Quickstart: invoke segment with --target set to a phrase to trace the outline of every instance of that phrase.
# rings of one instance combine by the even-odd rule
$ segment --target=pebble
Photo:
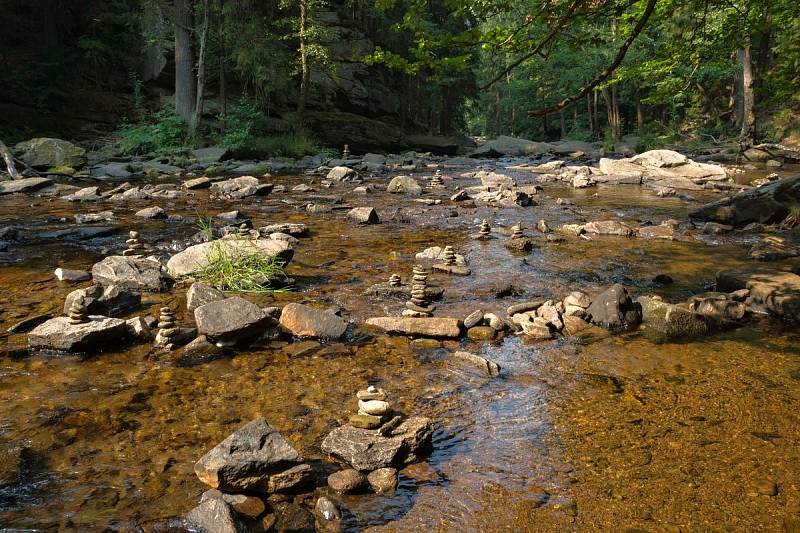
[[[336,505],[329,499],[325,497],[319,497],[315,506],[316,513],[324,519],[328,521],[334,521],[342,519],[341,513]]]
[[[477,326],[482,323],[484,318],[484,314],[482,310],[476,310],[469,314],[463,321],[464,327],[468,329]]]
[[[366,401],[373,400],[384,401],[386,398],[386,392],[382,389],[378,389],[374,387],[371,387],[366,390],[358,391],[356,395],[359,400]]]
[[[395,492],[398,482],[398,474],[395,468],[388,467],[378,469],[368,474],[367,480],[372,489],[379,494]]]
[[[327,477],[328,484],[335,492],[342,494],[348,494],[356,492],[363,488],[366,482],[365,476],[359,472],[353,469],[346,469],[334,473]]]
[[[365,429],[376,429],[380,427],[383,421],[383,417],[364,414],[358,414],[350,417],[349,424],[355,427]]]

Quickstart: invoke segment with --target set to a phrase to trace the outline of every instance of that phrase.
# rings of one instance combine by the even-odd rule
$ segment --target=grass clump
[[[289,291],[289,287],[285,284],[288,279],[283,269],[285,263],[282,259],[275,257],[269,257],[257,252],[250,252],[242,250],[233,250],[227,251],[217,243],[212,247],[207,257],[208,265],[192,274],[193,278],[216,287],[224,291],[260,293]]]

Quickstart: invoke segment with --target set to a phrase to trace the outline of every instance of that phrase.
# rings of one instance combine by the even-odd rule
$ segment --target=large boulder
[[[701,336],[707,334],[711,329],[708,319],[704,316],[683,307],[677,306],[652,297],[641,297],[636,300],[642,308],[642,321],[646,328],[654,331],[667,338],[684,338]]]
[[[633,327],[637,326],[641,320],[641,311],[638,305],[633,302],[626,289],[621,284],[615,284],[595,298],[587,309],[587,315],[591,317],[591,322],[609,329],[615,329]]]
[[[87,160],[85,150],[67,141],[53,138],[35,138],[16,144],[15,149],[18,158],[30,166],[36,168],[45,168],[60,166],[66,166],[78,169],[85,164]]]
[[[656,180],[666,183],[672,183],[675,188],[693,189],[699,184],[709,181],[727,180],[727,174],[721,166],[712,164],[695,162],[689,159],[685,155],[669,150],[653,150],[625,159],[614,160],[606,158],[600,159],[599,167],[601,174],[616,176],[643,177],[644,181]]]
[[[282,309],[280,320],[280,325],[296,337],[331,339],[338,339],[344,334],[347,328],[347,323],[340,317],[329,311],[319,309],[296,303],[289,303]]]
[[[61,316],[49,320],[33,329],[28,335],[28,344],[33,349],[38,349],[68,352],[76,352],[101,351],[105,348],[116,346],[128,335],[127,323],[121,319],[98,316],[91,316],[88,322],[80,324],[72,324],[67,316]]]
[[[194,309],[194,316],[199,332],[212,339],[222,341],[237,340],[255,335],[262,332],[266,327],[274,323],[274,319],[264,310],[258,306],[240,297],[233,297],[204,304]]]
[[[519,156],[538,155],[555,151],[555,147],[551,144],[531,141],[507,136],[500,136],[495,139],[486,142],[477,148],[469,155],[474,158],[483,157]]]
[[[114,285],[122,289],[128,289],[140,291],[161,291],[172,281],[159,261],[153,258],[130,256],[109,256],[94,265],[91,270],[94,283],[104,286]]]
[[[267,493],[270,477],[293,467],[301,461],[300,455],[263,417],[250,422],[237,430],[203,456],[194,466],[194,470],[199,480],[212,488],[225,492],[244,492]]]
[[[293,257],[293,249],[288,241],[271,239],[254,239],[224,238],[191,246],[171,257],[167,263],[167,270],[176,277],[189,275],[208,266],[219,254],[223,254],[229,259],[233,260],[244,255],[258,254],[266,258],[278,258],[286,265]]]
[[[187,307],[188,311],[192,312],[203,305],[222,300],[226,298],[223,292],[216,288],[207,284],[197,282],[192,284],[188,290],[186,296]]]
[[[369,471],[387,467],[400,467],[417,461],[431,449],[433,426],[430,420],[424,417],[412,417],[403,422],[388,435],[384,436],[373,430],[344,425],[331,431],[324,439],[321,446],[322,450],[347,462],[356,470]]]
[[[729,197],[705,205],[689,214],[692,219],[742,226],[755,222],[765,224],[780,222],[789,214],[790,209],[800,204],[800,175],[776,181],[760,187],[750,189]]]

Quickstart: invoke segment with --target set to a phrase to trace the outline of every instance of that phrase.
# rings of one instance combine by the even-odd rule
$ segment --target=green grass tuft
[[[224,291],[260,293],[277,292],[285,292],[291,289],[287,286],[276,286],[276,284],[283,283],[286,278],[283,268],[285,264],[280,258],[268,257],[256,252],[227,252],[219,245],[213,247],[208,256],[208,265],[192,274],[193,278],[216,287]]]

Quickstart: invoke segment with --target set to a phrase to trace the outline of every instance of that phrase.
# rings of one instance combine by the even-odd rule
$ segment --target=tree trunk
[[[739,141],[740,146],[743,151],[753,145],[755,141],[755,106],[753,86],[753,76],[750,44],[748,39],[747,45],[737,53],[742,69],[742,124]]]
[[[594,125],[592,107],[591,97],[588,93],[586,97],[587,108],[588,126],[590,133],[594,134]]]
[[[301,75],[300,98],[298,105],[298,112],[302,118],[307,104],[310,78],[310,67],[308,58],[307,43],[308,17],[308,0],[299,0],[300,9],[299,32],[301,68]]]
[[[562,108],[560,111],[559,109],[560,129],[561,130],[560,135],[561,139],[567,138],[566,137],[566,124],[564,111]]]
[[[203,23],[200,40],[200,49],[198,58],[197,79],[196,99],[194,111],[190,125],[190,136],[194,137],[201,122],[204,108],[205,63],[207,38],[209,26],[209,0],[203,0]]]
[[[607,88],[602,90],[604,101],[606,105],[608,126],[614,141],[618,141],[620,137],[620,119],[617,101],[615,86],[612,86],[611,91]]]
[[[641,98],[638,89],[635,94],[635,100],[637,120],[637,129],[640,133],[644,132],[644,120],[643,107],[641,102]]]
[[[599,109],[598,103],[599,95],[599,91],[594,91],[593,112],[592,118],[594,123],[594,130],[596,135],[600,136],[601,134],[599,126],[599,113],[598,109]]]
[[[219,94],[222,117],[227,116],[227,93],[226,70],[226,53],[224,35],[225,20],[224,7],[225,0],[219,0],[220,4],[219,37],[220,48],[219,55]],[[226,126],[224,119],[221,126],[224,132]]]
[[[193,18],[192,8],[190,0],[174,0],[175,49],[175,105],[176,111],[186,122],[191,122],[194,115],[196,82],[193,70],[194,66],[194,58],[192,38]]]

